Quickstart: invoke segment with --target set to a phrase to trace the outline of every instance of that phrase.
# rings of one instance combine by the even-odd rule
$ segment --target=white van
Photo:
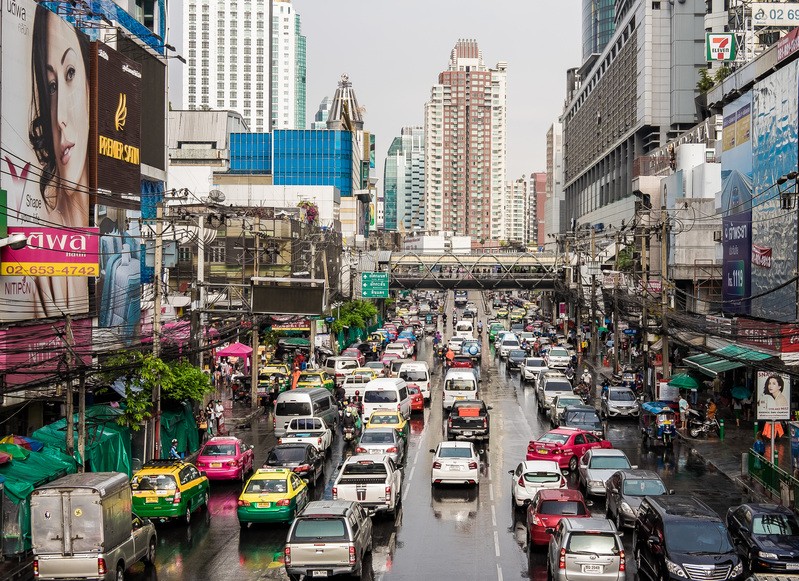
[[[413,359],[405,358],[396,358],[391,360],[388,366],[388,372],[387,376],[394,378],[399,377],[399,373],[402,366],[406,363],[415,361]]]
[[[355,396],[355,392],[358,391],[359,397],[365,386],[373,379],[367,375],[353,374],[352,375],[346,376],[342,385],[345,391],[345,396],[348,400],[353,398]]]
[[[455,327],[455,331],[454,335],[457,337],[462,337],[465,339],[474,339],[474,329],[472,320],[468,320],[462,319],[457,322]]]
[[[406,419],[410,418],[410,398],[406,381],[399,378],[378,378],[371,381],[365,386],[361,393],[361,398],[363,409],[363,421],[366,422],[374,411],[381,409],[400,411]]]
[[[398,376],[408,384],[418,386],[425,400],[429,401],[431,395],[430,384],[430,374],[427,362],[421,361],[406,362],[401,365]]]
[[[336,387],[344,383],[344,378],[352,372],[352,371],[360,366],[358,359],[354,357],[340,356],[335,356],[333,357],[329,357],[325,362],[324,371],[326,371],[329,376],[334,378]]]
[[[337,406],[330,392],[325,388],[305,388],[290,390],[280,393],[277,398],[273,417],[273,425],[275,436],[279,438],[285,435],[287,425],[294,417],[318,417],[324,420],[327,426],[335,431],[339,419]]]
[[[449,411],[454,401],[462,399],[479,399],[478,386],[478,381],[473,371],[466,369],[450,369],[445,376],[443,385],[442,406],[444,410]]]

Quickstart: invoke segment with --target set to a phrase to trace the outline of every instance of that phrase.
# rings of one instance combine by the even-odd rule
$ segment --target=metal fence
[[[764,457],[749,449],[748,454],[748,475],[756,482],[763,486],[767,492],[781,500],[782,504],[789,506],[795,510],[799,511],[799,480],[777,466]]]

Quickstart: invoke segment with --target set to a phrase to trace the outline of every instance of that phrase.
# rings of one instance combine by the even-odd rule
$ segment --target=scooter
[[[701,434],[709,434],[714,432],[719,436],[720,430],[720,426],[718,421],[715,417],[712,419],[708,419],[705,412],[690,407],[687,411],[687,421],[689,434],[692,438],[696,438]]]

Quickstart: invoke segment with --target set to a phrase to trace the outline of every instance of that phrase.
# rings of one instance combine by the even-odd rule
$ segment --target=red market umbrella
[[[228,346],[215,352],[217,357],[227,356],[234,357],[244,357],[249,356],[252,352],[252,348],[239,342],[235,342]]]
[[[4,452],[0,452],[0,465],[5,464],[11,462],[12,458],[13,457],[9,454]]]

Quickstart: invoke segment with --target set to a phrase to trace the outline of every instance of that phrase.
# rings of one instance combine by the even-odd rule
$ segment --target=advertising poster
[[[799,103],[798,63],[794,60],[755,85],[752,111],[753,191],[757,193],[752,200],[752,243],[757,261],[751,272],[751,294],[754,298],[751,305],[751,314],[756,317],[785,322],[793,322],[797,316],[796,283],[790,281],[796,274],[796,212],[783,210],[780,192],[793,187],[790,182],[781,188],[778,184],[779,177],[797,169],[797,122]]]
[[[790,415],[790,379],[788,375],[763,371],[757,371],[757,420],[788,420]]]
[[[722,286],[723,310],[731,314],[748,314],[750,309],[752,241],[751,229],[752,213],[752,189],[751,94],[747,94],[724,107],[722,143],[722,187],[720,205],[722,216],[722,247],[723,251]]]
[[[21,249],[3,248],[0,252],[0,322],[4,322],[87,313],[90,309],[89,277],[98,275],[98,242],[90,196],[90,44],[88,38],[56,15],[31,0],[16,0],[13,10],[4,11],[2,22],[2,68],[3,110],[0,137],[2,149],[0,187],[7,192],[8,232],[28,234],[28,246]]]

